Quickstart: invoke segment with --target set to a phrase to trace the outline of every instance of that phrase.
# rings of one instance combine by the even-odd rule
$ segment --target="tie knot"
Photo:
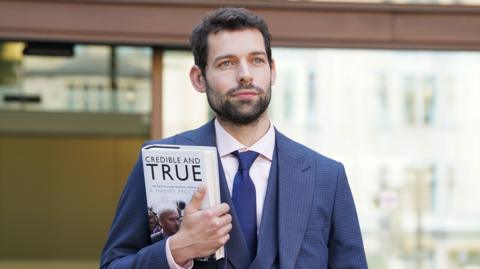
[[[259,153],[252,151],[248,151],[242,152],[236,151],[231,153],[238,159],[239,163],[239,170],[249,170],[256,158],[258,157]]]

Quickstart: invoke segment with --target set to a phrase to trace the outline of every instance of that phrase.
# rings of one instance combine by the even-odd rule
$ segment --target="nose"
[[[240,84],[247,85],[252,83],[253,79],[249,65],[245,62],[241,62],[238,69],[238,81]]]

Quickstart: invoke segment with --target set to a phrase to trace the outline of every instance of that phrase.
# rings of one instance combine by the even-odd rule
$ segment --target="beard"
[[[207,99],[211,109],[217,114],[215,115],[219,118],[237,125],[247,125],[257,121],[260,116],[265,112],[269,105],[271,97],[271,88],[270,84],[266,90],[254,84],[241,84],[227,91],[227,93],[223,95],[211,88],[207,81],[206,86]],[[246,100],[234,100],[231,98],[233,94],[242,89],[254,90],[258,94],[256,99]]]

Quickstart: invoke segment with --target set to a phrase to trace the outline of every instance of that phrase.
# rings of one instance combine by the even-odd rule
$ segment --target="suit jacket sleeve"
[[[100,268],[105,269],[122,269],[131,268],[142,269],[169,268],[165,251],[165,239],[159,241],[152,244],[150,242],[150,234],[149,230],[145,189],[142,162],[140,157],[130,175],[124,190],[121,196],[115,217],[105,246],[102,253],[101,259]]]
[[[352,194],[347,179],[343,165],[339,163],[337,182],[333,207],[332,218],[332,222],[328,246],[329,252],[329,264],[328,268],[342,269],[353,268],[368,268],[365,255],[359,224]]]

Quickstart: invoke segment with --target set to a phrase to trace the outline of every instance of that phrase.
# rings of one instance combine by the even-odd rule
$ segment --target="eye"
[[[261,57],[256,57],[253,59],[253,63],[257,65],[260,65],[265,63],[266,62],[265,59],[264,59]]]
[[[221,61],[217,66],[221,68],[226,68],[230,67],[234,65],[233,61],[229,60],[223,60],[225,61]]]

